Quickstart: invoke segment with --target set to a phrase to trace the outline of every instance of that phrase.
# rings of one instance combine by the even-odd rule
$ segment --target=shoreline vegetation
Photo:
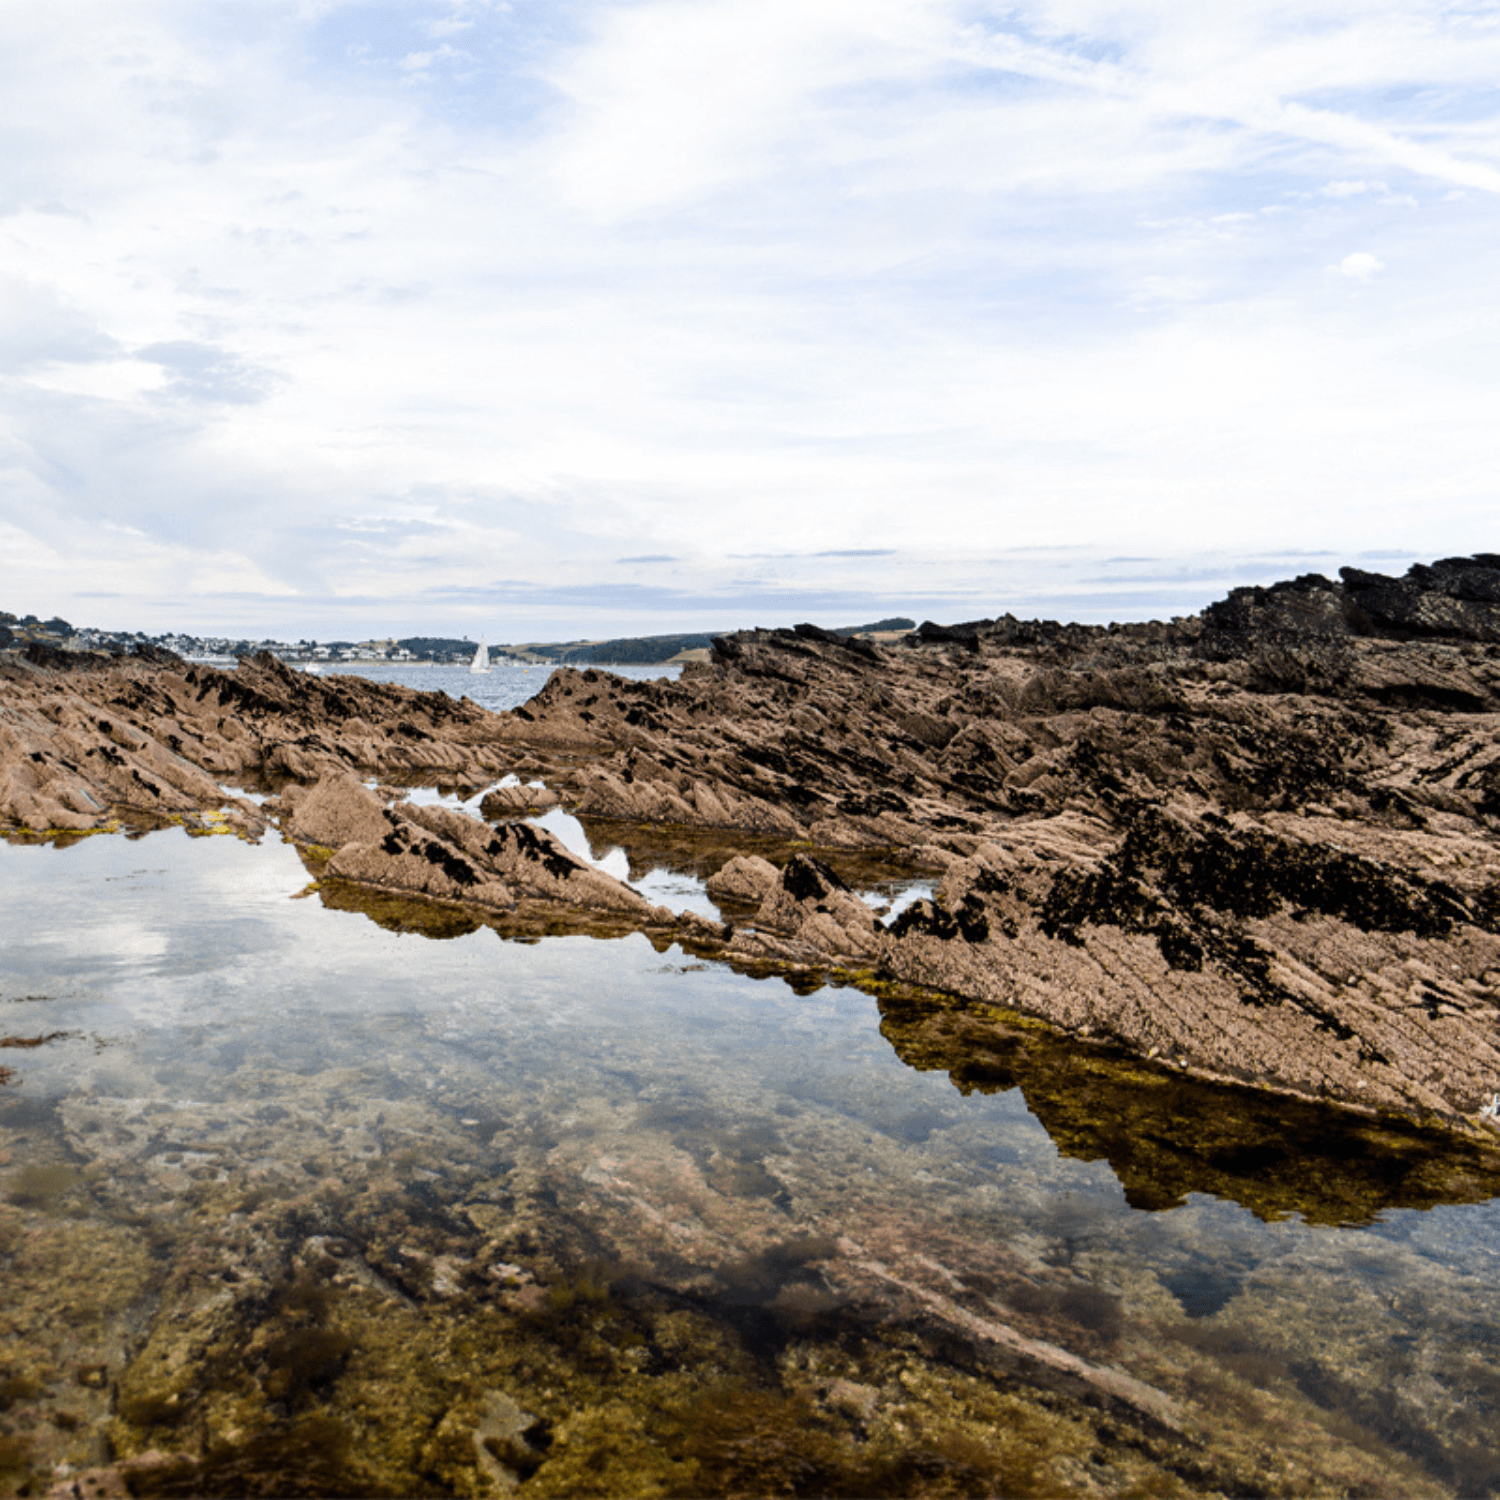
[[[742,968],[922,989],[961,1006],[950,1047],[961,1070],[986,1056],[985,1006],[1181,1074],[1436,1124],[1494,1144],[1500,1075],[1500,558],[1487,555],[1415,567],[1401,580],[1355,571],[1242,590],[1187,621],[1096,627],[1002,619],[920,628],[885,643],[807,625],[717,637],[710,660],[665,683],[563,667],[530,702],[508,713],[352,676],[308,677],[263,652],[228,673],[141,643],[128,657],[27,649],[0,656],[0,828],[9,838],[72,837],[125,824],[259,836],[275,821],[329,889],[464,913],[514,932],[634,930]],[[694,841],[723,921],[667,910],[577,856],[526,817],[556,806],[607,824],[627,851],[665,838]],[[930,878],[934,891],[883,922],[838,872],[851,858],[889,874]],[[418,783],[482,792],[482,819],[404,797]]]
[[[469,665],[478,647],[472,639],[435,636],[299,642],[164,633],[148,636],[143,633],[76,628],[60,616],[43,622],[33,615],[21,617],[0,610],[0,651],[49,652],[121,654],[145,647],[169,651],[187,660],[218,664],[264,653],[297,665],[335,666],[343,664]],[[517,665],[664,665],[709,660],[713,638],[707,631],[623,638],[490,645],[489,660]],[[892,616],[876,622],[836,628],[834,634],[890,643],[915,627],[915,620]]]

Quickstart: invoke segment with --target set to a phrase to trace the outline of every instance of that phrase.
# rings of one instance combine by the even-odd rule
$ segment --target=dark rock
[[[1349,568],[1339,570],[1348,596],[1373,633],[1396,639],[1432,637],[1490,642],[1500,641],[1500,556],[1479,553],[1473,557],[1441,560],[1430,566],[1414,565],[1401,580]]]
[[[588,763],[558,764],[547,780],[595,814],[722,831],[774,829],[823,849],[857,848],[949,862],[940,890],[883,927],[820,861],[799,853],[768,890],[762,870],[743,889],[760,899],[754,922],[736,927],[730,953],[793,964],[856,963],[937,990],[1023,1011],[1211,1077],[1447,1119],[1470,1117],[1500,1089],[1500,660],[1485,636],[1497,572],[1492,557],[1413,568],[1404,580],[1308,575],[1265,589],[1239,589],[1195,620],[1108,628],[1002,618],[919,628],[903,647],[875,647],[862,659],[815,631],[749,631],[719,640],[713,667],[671,683],[564,683],[505,734],[526,747],[579,745],[577,706],[588,698]],[[748,873],[730,863],[723,893]]]
[[[1486,553],[1412,568],[1402,579],[1350,570],[1234,592],[1195,620],[1108,627],[1000,618],[918,629],[903,646],[879,646],[808,627],[720,637],[711,663],[672,682],[629,682],[598,671],[558,670],[526,708],[501,718],[444,698],[347,678],[309,678],[264,655],[229,673],[163,661],[30,662],[0,668],[0,818],[31,829],[97,828],[121,808],[185,818],[224,803],[223,778],[293,778],[280,803],[292,835],[335,849],[328,874],[366,887],[496,912],[520,900],[648,929],[746,964],[808,972],[841,965],[1033,1016],[1200,1075],[1490,1128],[1478,1111],[1500,1088],[1500,559]],[[531,825],[508,821],[535,788],[487,802],[498,828],[448,809],[385,803],[359,785],[360,773],[474,786],[513,768],[583,815],[717,842],[714,890],[741,907],[735,929],[674,919]],[[833,868],[851,859],[942,873],[937,889],[885,926]]]

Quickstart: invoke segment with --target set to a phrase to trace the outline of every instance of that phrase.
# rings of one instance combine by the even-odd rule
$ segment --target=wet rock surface
[[[256,835],[266,823],[255,803],[224,789],[319,781],[325,775],[361,770],[412,780],[497,776],[501,758],[493,744],[494,717],[470,703],[352,677],[319,678],[293,671],[266,653],[243,661],[235,672],[189,663],[157,648],[122,658],[59,652],[0,657],[0,828],[40,834],[101,830],[121,815],[148,820],[201,821],[203,813],[222,809],[233,828]]]
[[[846,640],[815,629],[744,633],[718,641],[714,661],[670,684],[622,682],[597,672],[560,671],[503,731],[588,818],[632,820],[830,848],[880,850],[943,872],[935,897],[873,926],[803,865],[787,864],[770,901],[763,875],[728,863],[715,888],[757,912],[734,929],[729,950],[740,958],[845,964],[1041,1017],[1059,1027],[1217,1078],[1248,1081],[1305,1096],[1489,1126],[1500,1072],[1500,564],[1488,555],[1414,568],[1401,580],[1345,569],[1338,583],[1315,575],[1269,589],[1241,589],[1197,619],[1153,626],[1087,627],[999,619],[920,629],[899,649]]]
[[[123,816],[255,834],[276,816],[330,886],[445,904],[489,920],[526,912],[539,932],[604,923],[674,931],[697,952],[738,964],[900,981],[1041,1018],[1066,1033],[1206,1077],[1493,1131],[1500,1120],[1500,561],[1488,554],[1415,567],[1399,580],[1350,569],[1235,593],[1191,621],[1106,628],[999,619],[922,628],[893,648],[806,627],[721,638],[712,663],[661,683],[562,669],[526,706],[500,717],[434,693],[295,673],[264,656],[229,674],[161,658],[59,663],[15,658],[0,673],[0,815],[15,831],[91,831]],[[730,923],[665,910],[526,819],[562,804],[588,822],[717,839],[710,889]],[[933,893],[882,919],[836,872],[841,855],[931,876]],[[481,819],[362,782],[372,773],[391,782],[444,781],[486,794]],[[225,782],[280,791],[263,805],[225,791]]]

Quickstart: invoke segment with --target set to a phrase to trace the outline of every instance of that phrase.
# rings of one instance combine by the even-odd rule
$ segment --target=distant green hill
[[[839,635],[851,635],[902,630],[914,630],[917,624],[914,620],[903,617],[891,617],[868,624],[834,628],[832,633]]]
[[[671,635],[616,639],[579,645],[546,648],[556,660],[573,664],[607,665],[651,665],[667,661],[682,651],[710,647],[712,637],[704,632]]]
[[[600,665],[654,665],[666,662],[684,651],[710,648],[714,633],[692,632],[591,641],[531,643],[525,651],[561,663],[579,666]],[[457,659],[471,656],[477,644],[472,640],[442,637],[408,637],[396,643],[419,657]],[[838,628],[833,632],[841,635],[915,629],[915,621],[902,617],[892,617],[875,622]],[[520,648],[498,643],[492,649],[497,653],[515,652]]]
[[[437,637],[411,637],[398,640],[397,645],[419,657],[472,657],[478,643],[468,639]]]

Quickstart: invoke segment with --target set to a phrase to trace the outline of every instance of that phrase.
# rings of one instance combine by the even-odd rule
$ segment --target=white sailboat
[[[482,636],[469,670],[473,674],[481,674],[490,672],[489,653],[485,637]]]

